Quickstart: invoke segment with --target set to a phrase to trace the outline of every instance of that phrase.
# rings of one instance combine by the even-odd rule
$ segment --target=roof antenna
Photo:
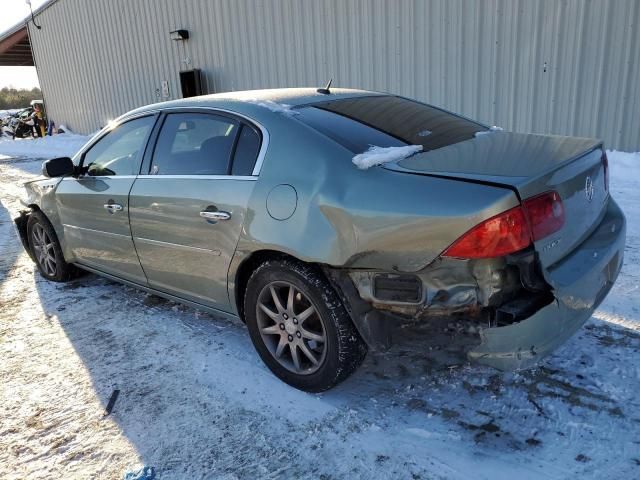
[[[333,79],[331,78],[324,88],[318,88],[316,91],[321,94],[328,95],[331,93],[329,89],[330,89],[331,85]]]

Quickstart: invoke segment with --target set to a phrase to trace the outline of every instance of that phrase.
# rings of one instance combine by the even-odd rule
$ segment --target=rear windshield
[[[354,153],[365,152],[371,145],[382,147],[413,145],[422,145],[425,152],[473,138],[476,132],[488,130],[487,128],[477,123],[431,106],[407,99],[394,96],[369,96],[337,100],[315,104],[297,109],[296,118],[334,140]]]

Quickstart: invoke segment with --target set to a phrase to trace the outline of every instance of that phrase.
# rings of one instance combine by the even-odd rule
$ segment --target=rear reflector
[[[503,256],[523,249],[531,244],[531,235],[529,226],[522,207],[518,206],[489,219],[474,227],[456,241],[444,252],[442,256],[462,258],[490,258]]]
[[[422,283],[418,277],[413,275],[385,274],[379,274],[374,277],[373,288],[373,294],[375,298],[384,301],[392,301],[410,303],[419,303],[422,297]]]
[[[523,202],[523,206],[530,225],[533,241],[538,241],[560,230],[564,224],[565,220],[564,208],[559,194],[555,191],[551,191],[528,199]]]
[[[491,258],[498,257],[513,253],[528,247],[532,242],[540,240],[560,230],[564,224],[565,220],[564,208],[559,194],[553,190],[525,200],[522,205],[504,212],[481,223],[470,230],[457,240],[444,252],[442,256],[462,258]]]

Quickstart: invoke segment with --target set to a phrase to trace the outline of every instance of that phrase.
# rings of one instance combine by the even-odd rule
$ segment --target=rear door
[[[245,217],[247,205],[257,177],[253,176],[253,171],[261,146],[261,130],[242,119],[220,112],[208,110],[186,111],[173,111],[164,115],[154,148],[145,159],[143,170],[149,173],[137,178],[130,195],[130,212],[132,233],[141,264],[153,288],[199,303],[231,312],[227,286],[227,273]]]
[[[77,178],[67,177],[61,181],[56,191],[59,213],[64,230],[65,248],[71,251],[77,262],[110,274],[139,283],[146,284],[146,278],[138,260],[131,236],[128,211],[128,196],[140,167],[146,145],[157,116],[149,115],[126,121],[107,132],[82,154],[80,164],[87,169],[86,174]]]

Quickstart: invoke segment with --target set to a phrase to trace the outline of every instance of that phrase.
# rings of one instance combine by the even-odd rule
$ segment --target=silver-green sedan
[[[528,368],[569,338],[589,317],[608,292],[622,267],[626,219],[608,191],[608,161],[601,142],[589,139],[504,132],[432,106],[390,94],[344,89],[282,89],[219,94],[146,106],[123,115],[94,136],[74,157],[48,160],[43,166],[43,176],[26,184],[25,209],[16,221],[23,243],[44,278],[64,282],[84,269],[201,309],[236,316],[245,321],[256,350],[273,373],[292,386],[309,391],[326,390],[349,376],[361,363],[368,349],[388,349],[397,326],[407,322],[431,322],[445,315],[467,323],[474,334],[467,357],[501,369]]]

